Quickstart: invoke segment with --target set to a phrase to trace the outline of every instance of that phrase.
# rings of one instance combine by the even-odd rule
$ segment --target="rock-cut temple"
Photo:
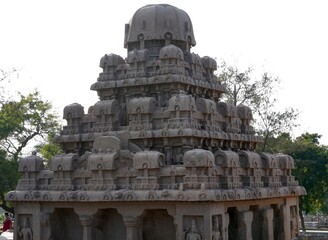
[[[305,194],[305,189],[299,185],[291,173],[295,162],[290,156],[282,154],[271,154],[256,151],[256,147],[263,139],[256,135],[252,124],[252,110],[246,106],[236,106],[220,101],[225,90],[214,73],[218,65],[212,57],[201,57],[190,50],[196,44],[192,23],[187,13],[171,5],[162,4],[145,6],[137,10],[125,28],[124,47],[128,50],[125,58],[115,54],[105,54],[100,61],[101,72],[90,88],[99,95],[99,100],[85,112],[83,107],[77,102],[64,107],[63,116],[67,123],[55,140],[61,146],[63,154],[55,156],[47,163],[35,154],[20,160],[18,171],[23,174],[16,188],[5,196],[15,207],[15,227],[15,240],[208,240],[287,240],[295,238],[299,229],[298,216],[298,197]]]

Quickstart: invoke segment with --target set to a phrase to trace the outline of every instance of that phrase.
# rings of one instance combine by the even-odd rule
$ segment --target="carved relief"
[[[124,45],[127,50],[127,59],[115,54],[106,54],[100,60],[101,72],[96,82],[91,85],[91,89],[97,93],[99,99],[85,114],[84,107],[77,103],[69,104],[64,108],[63,117],[67,122],[55,140],[61,147],[63,154],[54,156],[47,165],[43,159],[33,154],[20,160],[18,170],[22,175],[15,191],[7,193],[7,199],[22,207],[30,203],[38,207],[43,215],[43,205],[59,204],[64,208],[57,213],[53,226],[60,220],[61,214],[68,214],[71,227],[80,223],[74,213],[73,205],[104,204],[115,208],[121,204],[144,206],[150,203],[155,209],[160,201],[164,208],[173,203],[177,209],[185,203],[192,204],[203,203],[216,204],[220,207],[227,203],[233,207],[235,200],[248,200],[239,202],[268,201],[272,198],[295,198],[306,193],[292,175],[294,160],[288,155],[279,154],[257,153],[256,148],[258,143],[262,142],[262,138],[256,134],[252,124],[253,116],[251,108],[242,105],[236,106],[222,101],[221,97],[227,91],[214,73],[217,67],[216,60],[208,56],[203,57],[189,51],[196,43],[190,18],[183,10],[166,4],[146,6],[138,10],[126,26]],[[228,216],[216,215],[207,208],[207,221],[213,221],[204,227],[204,218],[191,211],[188,216],[178,211],[177,216],[167,218],[171,227],[170,236],[176,236],[173,229],[177,229],[185,240],[204,240],[204,236],[211,236],[212,240],[227,239]],[[22,221],[18,223],[18,239],[33,239],[31,227],[33,216],[22,215]],[[151,213],[144,223],[148,224],[145,228],[150,239],[155,239],[152,234],[153,228],[161,226],[160,220],[153,226]],[[291,215],[291,233],[295,232],[297,220],[294,207],[290,209]],[[120,233],[116,235],[118,239],[134,239],[137,230],[132,227],[128,236]],[[96,229],[101,239],[112,238],[110,230]],[[57,238],[70,235],[69,229],[64,235],[59,231],[64,224],[57,229]],[[43,216],[42,227],[48,228],[48,217]],[[48,240],[50,234],[46,231],[42,239]],[[79,238],[83,231],[79,227],[78,234],[74,239]],[[108,219],[105,225],[97,224],[103,228],[112,221]],[[143,237],[139,231],[139,240]],[[159,230],[156,236],[161,236]]]
[[[199,230],[197,226],[197,224],[195,218],[192,218],[190,224],[189,222],[189,226],[186,229],[184,234],[185,236],[184,240],[203,240],[202,235]]]
[[[222,240],[222,215],[216,215],[212,216],[212,239],[210,240]]]
[[[31,222],[31,216],[30,216],[24,215],[26,216],[20,216],[20,224],[18,226],[18,240],[33,240],[33,234],[31,225],[30,220]]]

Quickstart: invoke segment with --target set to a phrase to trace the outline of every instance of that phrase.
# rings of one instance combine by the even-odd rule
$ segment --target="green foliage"
[[[22,155],[25,149],[32,143],[40,142],[40,150],[43,151],[46,156],[49,157],[46,153],[55,152],[55,144],[49,140],[60,128],[57,115],[53,113],[52,106],[49,102],[42,100],[39,92],[35,91],[27,95],[19,94],[16,99],[12,99],[9,95],[4,93],[4,80],[8,80],[16,71],[14,68],[11,72],[0,71],[0,99],[0,184],[0,207],[4,208],[7,211],[12,212],[13,208],[4,201],[4,194],[10,190],[15,189],[19,176],[17,171],[18,167],[18,160]],[[48,142],[49,146],[44,144]]]
[[[291,155],[296,161],[296,168],[294,172],[295,175],[300,182],[302,186],[306,188],[308,194],[304,198],[304,203],[303,201],[305,211],[315,213],[320,212],[327,213],[328,207],[327,199],[328,193],[328,173],[327,169],[328,163],[328,150],[327,146],[319,145],[320,135],[316,134],[312,134],[306,133],[299,137],[294,141],[295,146],[294,151]]]
[[[0,150],[0,199],[0,203],[5,203],[4,198],[4,194],[9,191],[15,189],[17,183],[20,176],[21,175],[17,172],[18,166],[18,162],[14,161],[7,160],[7,155],[5,151],[4,150]],[[3,205],[1,207],[7,208]]]
[[[54,156],[62,153],[62,151],[59,145],[60,144],[58,144],[54,142],[54,138],[56,134],[56,132],[55,132],[48,134],[48,141],[39,145],[35,146],[35,147],[37,150],[37,152],[41,153],[42,157],[47,160],[49,160]],[[58,130],[59,132],[59,129]]]
[[[0,148],[6,151],[11,159],[17,160],[25,147],[33,140],[37,140],[46,141],[48,134],[54,133],[59,126],[57,119],[58,118],[51,110],[52,107],[50,103],[41,99],[40,93],[36,91],[25,96],[20,94],[20,99],[16,101],[11,100],[2,104],[0,112],[0,137],[1,141]]]
[[[259,135],[263,136],[264,142],[261,146],[261,151],[265,151],[268,145],[267,141],[271,138],[280,134],[281,133],[290,131],[297,125],[296,120],[299,114],[298,111],[292,108],[287,108],[281,112],[276,109],[277,100],[274,95],[275,95],[280,83],[279,78],[271,76],[267,73],[263,73],[259,78],[253,77],[253,69],[249,68],[244,71],[240,71],[238,68],[222,63],[219,67],[218,79],[226,86],[227,93],[225,95],[226,101],[237,106],[238,104],[248,105],[253,111],[255,122],[255,126]]]
[[[293,140],[289,133],[282,133],[276,138],[271,138],[268,142],[270,152],[282,152],[291,155],[294,159],[296,164],[293,174],[299,182],[307,191],[307,195],[302,198],[303,210],[309,213],[328,213],[328,204],[327,200],[328,194],[328,146],[320,145],[319,141],[322,136],[316,133],[313,134],[305,133]]]
[[[286,109],[282,112],[274,110],[274,105],[267,100],[265,100],[261,108],[257,109],[257,114],[258,118],[257,125],[257,131],[259,135],[263,136],[264,140],[260,146],[262,151],[267,151],[268,143],[268,138],[276,136],[284,132],[288,132],[298,125],[295,121],[299,115],[298,111],[291,108],[290,109]]]
[[[284,132],[275,137],[268,138],[266,152],[273,153],[283,153],[291,155],[291,154],[293,151],[293,140],[291,135],[289,134],[291,133]]]

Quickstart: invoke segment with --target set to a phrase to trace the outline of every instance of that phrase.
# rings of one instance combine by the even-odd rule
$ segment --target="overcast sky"
[[[289,0],[261,1],[245,0],[209,1],[205,0],[199,1],[127,1],[94,0],[90,1],[64,0],[48,1],[22,0],[10,1],[0,0],[0,24],[1,28],[0,49],[0,69],[8,69],[14,67],[20,70],[19,77],[11,82],[10,88],[25,93],[37,88],[45,99],[51,101],[61,117],[64,106],[76,102],[81,103],[87,112],[88,108],[98,100],[96,92],[90,90],[90,86],[95,82],[100,72],[99,61],[104,54],[115,53],[125,58],[127,53],[123,46],[124,28],[138,8],[148,4],[167,3],[182,9],[188,13],[192,21],[197,44],[191,51],[203,56],[211,56],[219,61],[224,60],[242,69],[251,66],[260,72],[267,71],[281,79],[281,90],[279,96],[281,108],[290,107],[298,109],[301,113],[299,120],[301,126],[294,130],[296,136],[307,131],[311,133],[318,133],[324,135],[320,143],[328,145],[328,134],[326,101],[327,91],[328,22],[327,5],[325,0],[297,1]]]

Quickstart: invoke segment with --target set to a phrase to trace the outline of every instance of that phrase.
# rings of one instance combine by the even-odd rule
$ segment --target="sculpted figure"
[[[199,235],[195,220],[193,218],[191,225],[190,231],[188,232],[186,236],[186,240],[200,240],[202,239],[200,233]]]
[[[28,218],[25,218],[23,223],[23,227],[19,227],[18,233],[19,235],[19,239],[22,240],[33,240],[32,231],[30,227],[29,226]]]
[[[221,234],[219,220],[218,216],[214,216],[213,219],[212,232],[213,230],[212,236],[212,240],[220,240],[222,239]]]

